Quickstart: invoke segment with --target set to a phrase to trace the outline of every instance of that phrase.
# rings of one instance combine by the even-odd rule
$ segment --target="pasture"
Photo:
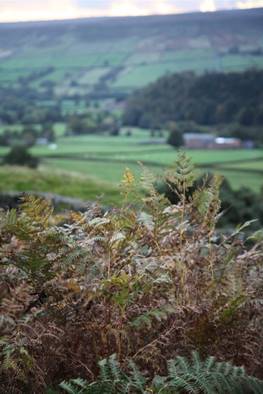
[[[166,16],[110,20],[67,21],[62,25],[55,22],[49,22],[38,25],[22,25],[2,27],[0,38],[0,48],[7,48],[1,58],[0,84],[13,84],[21,77],[27,77],[36,71],[52,68],[46,76],[33,77],[29,84],[30,87],[41,90],[41,84],[46,81],[54,82],[57,96],[77,94],[84,96],[88,93],[93,93],[102,88],[112,93],[117,92],[128,93],[151,82],[168,73],[187,71],[202,73],[209,71],[239,71],[253,67],[263,68],[262,11],[249,11],[233,11],[227,15],[219,12],[214,15],[196,14]]]
[[[9,191],[24,192],[51,192],[56,194],[78,198],[83,200],[92,201],[96,200],[100,197],[104,205],[118,205],[120,199],[118,187],[117,188],[109,183],[96,180],[80,174],[58,170],[50,171],[51,167],[47,168],[43,166],[36,170],[27,168],[19,167],[0,166],[0,192],[4,193]]]
[[[126,134],[127,129],[123,129],[121,135],[114,137],[106,135],[95,135],[67,137],[61,136],[62,124],[56,127],[57,133],[57,146],[55,150],[47,146],[35,146],[31,152],[40,157],[42,166],[52,171],[61,170],[68,173],[81,174],[95,181],[104,182],[112,186],[117,186],[126,167],[130,168],[138,177],[141,171],[142,164],[156,174],[162,174],[165,169],[173,165],[177,156],[177,151],[159,139],[150,137],[150,131],[139,129],[128,129],[133,133],[129,138]],[[207,172],[215,172],[221,174],[228,179],[234,188],[248,187],[258,192],[263,184],[263,150],[255,149],[251,150],[192,150],[186,151],[196,166],[198,173]],[[165,132],[163,138],[165,141]]]

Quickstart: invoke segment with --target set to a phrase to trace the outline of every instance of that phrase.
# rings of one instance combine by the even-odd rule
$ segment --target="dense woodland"
[[[243,139],[251,139],[259,142],[263,142],[263,94],[262,90],[263,82],[263,71],[257,70],[250,70],[242,73],[209,73],[199,76],[192,73],[176,74],[164,77],[147,87],[137,92],[129,99],[124,116],[124,124],[148,128],[161,128],[168,122],[174,121],[179,122],[193,122],[185,130],[199,132],[203,130],[198,126],[217,126],[220,133],[220,125],[229,125],[223,133]]]

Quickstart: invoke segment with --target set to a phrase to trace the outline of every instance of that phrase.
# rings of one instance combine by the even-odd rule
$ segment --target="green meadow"
[[[63,182],[58,182],[58,186],[51,189],[55,191],[62,191],[62,193],[90,199],[94,197],[94,187],[98,194],[118,189],[118,185],[126,168],[128,168],[139,178],[143,165],[160,177],[168,167],[172,167],[177,157],[178,151],[165,143],[166,134],[163,130],[163,137],[150,137],[150,131],[136,128],[124,128],[119,136],[99,135],[91,135],[64,137],[65,125],[59,122],[55,127],[57,139],[56,146],[48,145],[35,146],[30,149],[32,153],[40,158],[41,180],[45,172],[51,177],[56,175],[56,180],[65,175],[71,180],[71,187],[75,178],[77,186],[80,180],[92,185],[91,189],[85,186],[80,194]],[[263,185],[263,149],[243,150],[188,150],[187,153],[191,158],[196,167],[197,174],[212,172],[220,173],[229,180],[233,188],[248,187],[258,192]],[[8,190],[22,190],[21,179],[17,183],[11,175],[8,182],[2,177],[0,182],[3,189],[3,182]],[[43,183],[29,176],[27,183],[32,182],[31,189],[38,189],[48,190]],[[4,155],[9,149],[5,147],[1,147],[0,155]],[[127,130],[131,131],[132,135],[126,136]]]
[[[157,145],[156,138],[152,138],[149,131],[140,129],[130,129],[132,134],[129,138],[126,134],[126,129],[122,129],[122,135],[115,137],[104,135],[97,135],[66,137],[61,136],[62,124],[56,127],[57,133],[57,147],[39,146],[32,148],[32,152],[41,158],[41,166],[49,171],[63,171],[72,175],[81,175],[96,182],[103,182],[113,187],[117,187],[126,168],[132,170],[136,176],[140,175],[143,166],[148,168],[157,175],[161,175],[167,168],[172,166],[177,157],[177,151],[169,146],[163,141],[159,140]],[[244,186],[249,187],[258,192],[263,184],[263,149],[257,149],[253,150],[188,150],[187,152],[195,165],[198,173],[209,172],[216,172],[227,178],[235,189]],[[165,141],[165,131],[163,139]]]

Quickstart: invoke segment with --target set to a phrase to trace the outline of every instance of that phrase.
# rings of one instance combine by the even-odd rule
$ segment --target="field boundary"
[[[155,161],[135,160],[130,160],[116,159],[108,157],[96,157],[78,156],[74,155],[46,155],[41,157],[41,159],[45,159],[68,160],[72,160],[92,162],[111,163],[118,163],[130,165],[139,165],[140,163],[146,166],[156,167],[161,168],[168,168],[172,165],[160,163]],[[258,158],[256,158],[241,160],[236,160],[224,162],[208,163],[195,164],[196,168],[201,168],[206,169],[210,168],[225,171],[239,172],[248,173],[258,174],[263,176],[263,170],[255,169],[245,169],[241,168],[229,167],[225,166],[225,164],[236,164],[241,163],[258,161],[263,160],[263,156]]]

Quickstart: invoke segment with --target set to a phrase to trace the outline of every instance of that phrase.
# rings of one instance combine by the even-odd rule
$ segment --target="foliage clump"
[[[190,363],[185,357],[178,356],[175,360],[169,360],[167,364],[167,376],[160,376],[156,375],[152,380],[147,379],[139,370],[133,362],[129,362],[129,372],[123,371],[120,365],[117,361],[115,355],[111,356],[109,359],[103,360],[99,363],[100,373],[97,380],[90,383],[79,378],[67,382],[63,382],[59,385],[66,392],[70,394],[84,394],[107,393],[121,394],[126,393],[154,393],[158,394],[187,393],[223,394],[236,392],[241,393],[256,393],[261,394],[263,389],[263,381],[247,375],[242,367],[236,367],[227,362],[216,362],[215,357],[209,357],[203,362],[197,352],[193,352]]]
[[[12,147],[10,151],[4,156],[3,160],[3,164],[12,165],[22,166],[26,166],[31,168],[35,168],[37,167],[39,163],[39,159],[31,154],[24,145],[18,145],[13,147]]]
[[[263,70],[248,70],[240,73],[234,72],[229,73],[221,72],[214,72],[197,75],[190,72],[180,73],[164,76],[157,81],[135,92],[128,100],[123,117],[124,125],[146,128],[156,128],[161,127],[168,122],[177,122],[177,126],[182,133],[189,132],[206,132],[205,126],[220,126],[223,136],[228,136],[239,138],[244,141],[253,141],[261,146],[263,138],[261,130],[263,123],[262,93],[258,88],[263,82]]]
[[[228,181],[224,179],[220,188],[221,209],[224,213],[217,224],[217,228],[227,228],[225,229],[233,228],[238,225],[251,220],[251,224],[247,230],[250,232],[252,231],[259,230],[263,225],[263,201],[262,203],[263,191],[259,193],[254,192],[248,188],[243,187],[237,190],[233,189]],[[172,204],[177,204],[179,200],[178,193],[174,192],[174,188],[169,185],[169,181],[162,180],[156,183],[156,189],[167,197]],[[192,194],[203,185],[211,183],[211,174],[206,174],[197,178],[188,193],[190,195]]]
[[[189,356],[193,350],[198,350],[202,359],[212,354],[220,361],[230,361],[239,366],[244,365],[248,373],[258,378],[262,377],[263,336],[262,327],[262,256],[262,234],[258,231],[253,242],[245,243],[240,235],[242,227],[230,235],[219,234],[215,228],[220,215],[219,193],[221,178],[216,176],[192,193],[188,193],[195,179],[194,170],[188,158],[181,153],[174,172],[166,175],[167,182],[178,195],[178,203],[172,204],[156,191],[154,177],[145,169],[139,183],[128,169],[121,185],[124,203],[122,207],[105,212],[98,204],[83,214],[75,213],[62,217],[54,214],[50,203],[38,198],[27,197],[19,209],[1,213],[0,240],[1,278],[0,285],[1,389],[11,393],[45,392],[46,387],[74,377],[95,381],[98,374],[98,362],[115,354],[118,361],[125,370],[128,359],[135,363],[147,378],[151,379],[156,375],[167,376],[167,361],[178,356]],[[127,204],[128,196],[132,196],[134,204]],[[141,201],[141,187],[146,193]]]
[[[184,145],[184,141],[183,134],[179,128],[178,128],[176,123],[175,122],[171,122],[169,123],[168,124],[168,129],[170,133],[168,139],[167,138],[167,143],[175,148],[180,147],[181,147]]]

